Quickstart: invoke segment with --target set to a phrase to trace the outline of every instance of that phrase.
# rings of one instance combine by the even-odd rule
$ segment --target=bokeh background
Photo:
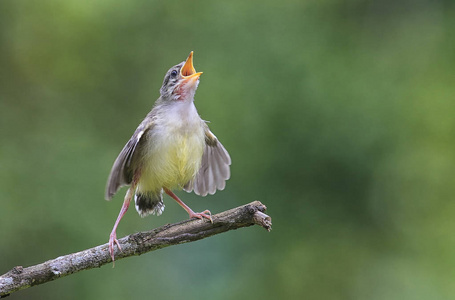
[[[374,299],[453,299],[455,295],[455,56],[455,8],[452,1],[292,0],[270,1],[157,1],[1,0],[0,9],[0,274],[17,265],[27,266],[106,242],[123,200],[125,188],[109,203],[103,199],[105,184],[114,159],[158,96],[164,73],[194,50],[196,69],[204,72],[196,97],[197,109],[232,155],[232,175],[224,191],[204,198],[182,192],[178,194],[196,211],[208,209],[215,213],[260,199],[273,219],[272,233],[255,226],[119,261],[114,269],[109,265],[15,293],[11,299]],[[171,198],[165,198],[166,210],[162,216],[141,219],[132,208],[119,225],[119,237],[186,219],[187,215]]]

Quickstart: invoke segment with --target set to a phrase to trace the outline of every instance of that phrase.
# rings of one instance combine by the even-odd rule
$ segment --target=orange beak
[[[193,80],[197,80],[200,76],[203,73],[201,72],[196,73],[196,71],[194,67],[193,66],[193,51],[191,51],[184,65],[181,69],[180,71],[182,78],[183,76],[184,81],[187,81],[191,79]]]

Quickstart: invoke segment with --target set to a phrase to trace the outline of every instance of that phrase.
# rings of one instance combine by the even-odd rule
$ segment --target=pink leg
[[[211,212],[208,210],[206,210],[200,213],[196,213],[182,201],[170,190],[166,188],[164,188],[164,191],[176,201],[177,201],[178,204],[184,208],[189,215],[190,218],[197,218],[201,219],[206,218],[210,220],[213,224],[212,216],[211,218]]]
[[[134,194],[135,185],[129,188],[125,196],[124,202],[114,226],[110,235],[109,244],[109,250],[113,263],[114,261],[114,248],[116,244],[121,252],[121,247],[116,237],[116,230],[122,218],[127,211],[129,207],[132,198]]]

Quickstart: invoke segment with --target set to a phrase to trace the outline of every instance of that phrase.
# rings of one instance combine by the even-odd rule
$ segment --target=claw
[[[114,232],[112,233],[111,233],[109,241],[109,250],[112,261],[114,263],[115,260],[114,255],[114,250],[116,244],[117,246],[120,251],[122,251],[120,244],[116,237],[116,233]]]
[[[198,213],[190,212],[189,215],[190,218],[196,218],[201,219],[205,218],[209,220],[210,220],[211,223],[213,223],[213,221],[211,213],[209,210],[205,210],[204,212]]]

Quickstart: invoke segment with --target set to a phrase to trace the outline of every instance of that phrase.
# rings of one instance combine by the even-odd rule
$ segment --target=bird
[[[127,211],[133,197],[137,212],[142,218],[151,215],[160,215],[164,212],[163,191],[184,208],[190,218],[206,219],[213,222],[211,212],[207,210],[197,213],[184,203],[172,190],[181,189],[202,196],[213,194],[218,190],[223,190],[230,175],[231,158],[228,152],[218,139],[210,130],[206,121],[202,120],[194,104],[194,96],[198,86],[202,72],[196,72],[193,63],[193,52],[192,50],[186,60],[170,68],[165,75],[160,91],[160,95],[149,112],[120,152],[113,165],[108,178],[105,195],[106,200],[110,200],[122,186],[129,186],[125,196],[124,201],[109,238],[109,251],[113,263],[115,246],[122,250],[116,236],[116,231],[122,218]]]

